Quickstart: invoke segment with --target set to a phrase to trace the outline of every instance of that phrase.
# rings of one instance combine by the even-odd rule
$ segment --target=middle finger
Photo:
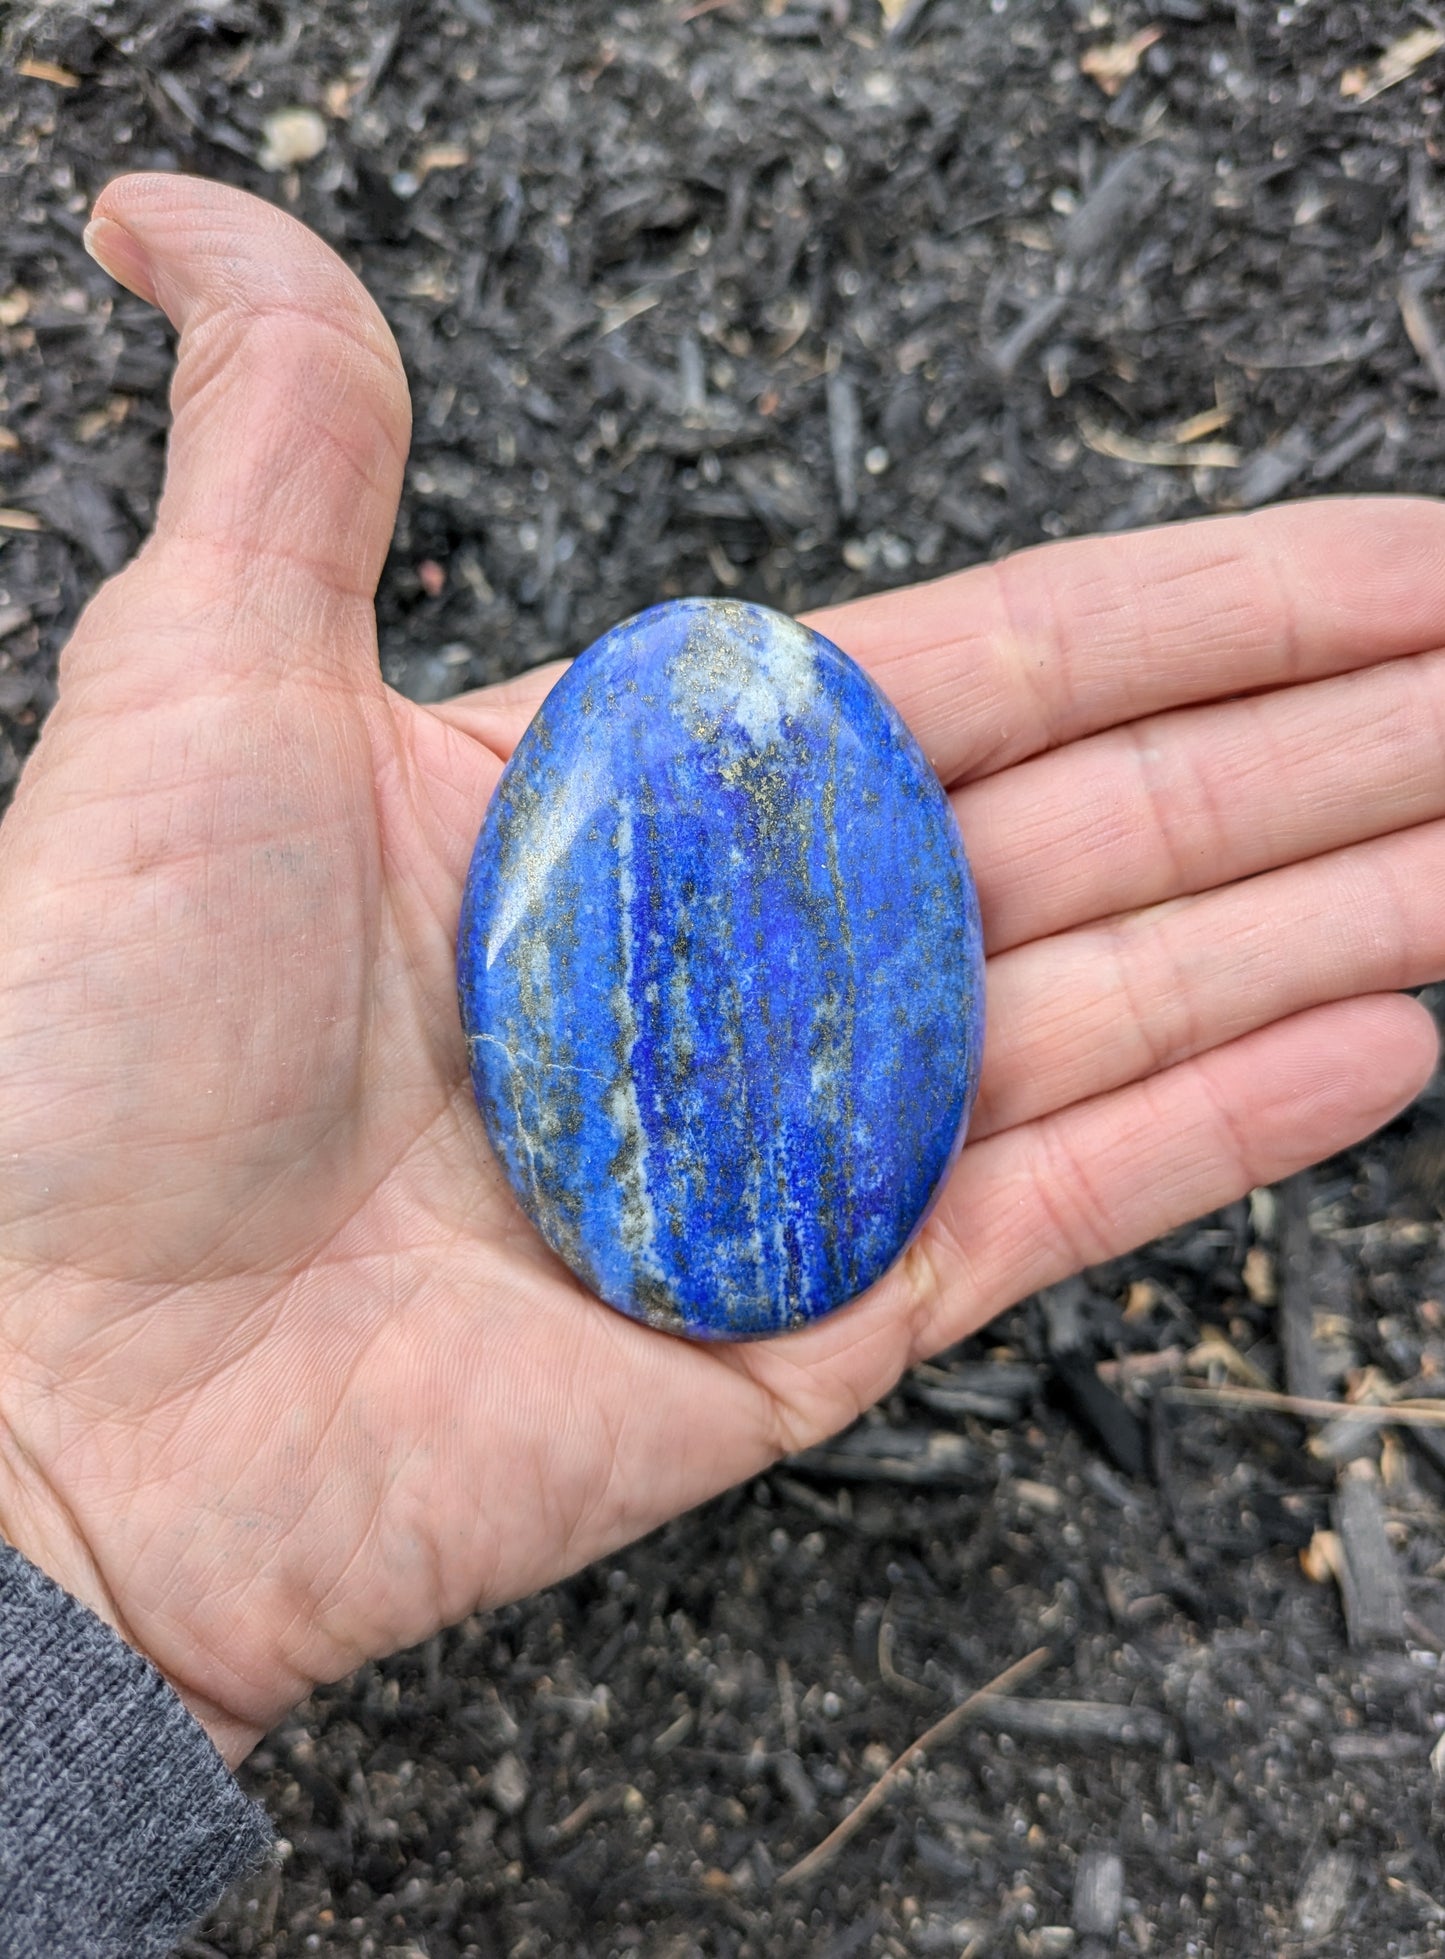
[[[977,882],[988,949],[993,953],[1082,924],[1208,889],[1445,814],[1445,653],[1436,652],[1262,695],[1161,714],[1074,743],[958,790],[952,797]]]

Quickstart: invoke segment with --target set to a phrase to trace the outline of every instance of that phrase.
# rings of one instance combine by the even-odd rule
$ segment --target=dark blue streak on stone
[[[492,1144],[522,1205],[550,1245],[598,1296],[640,1320],[694,1337],[735,1339],[779,1332],[816,1319],[868,1288],[904,1249],[954,1160],[974,1093],[982,1044],[982,952],[976,900],[955,822],[939,782],[895,710],[859,668],[828,641],[780,615],[734,602],[689,600],[659,606],[616,628],[581,656],[549,695],[503,773],[479,839],[465,894],[459,945],[460,996],[475,1091]]]

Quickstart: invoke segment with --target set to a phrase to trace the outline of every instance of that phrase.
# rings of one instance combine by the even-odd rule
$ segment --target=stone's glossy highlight
[[[596,1294],[632,1317],[693,1337],[741,1340],[814,1321],[863,1291],[891,1265],[920,1223],[958,1151],[983,1049],[983,962],[977,904],[956,824],[939,782],[895,710],[860,669],[828,641],[780,615],[736,602],[689,600],[659,606],[612,630],[577,660],[545,701],[500,779],[466,883],[459,947],[460,997],[475,1090],[490,1138],[522,1205],[547,1241]]]

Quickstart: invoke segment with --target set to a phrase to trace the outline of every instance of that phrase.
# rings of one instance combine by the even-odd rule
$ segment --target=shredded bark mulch
[[[1330,491],[1437,490],[1445,447],[1445,37],[1431,9],[1348,0],[1098,0],[588,0],[512,7],[501,0],[16,7],[0,32],[0,358],[0,787],[9,787],[52,698],[55,656],[86,597],[145,534],[161,480],[170,351],[164,326],[89,263],[78,242],[92,195],[120,167],[189,168],[248,186],[295,210],[355,264],[395,328],[416,397],[416,443],[379,613],[387,678],[425,701],[577,649],[620,617],[669,593],[729,592],[795,610],[985,560],[1027,543]],[[259,1749],[245,1774],[285,1834],[286,1860],[221,1907],[190,1955],[767,1955],[1439,1954],[1445,1947],[1441,1793],[1445,1764],[1445,1428],[1380,1425],[1361,1408],[1400,1391],[1427,1403],[1445,1383],[1445,1095],[1440,1088],[1369,1146],[1033,1301],[914,1377],[859,1427],[581,1576],[319,1693]],[[850,1839],[796,1871],[926,1729],[1037,1647],[1037,1669],[903,1765]]]

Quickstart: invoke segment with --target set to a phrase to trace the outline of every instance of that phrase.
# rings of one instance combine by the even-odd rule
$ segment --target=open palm
[[[454,929],[470,847],[500,769],[557,669],[428,709],[391,695],[378,674],[371,598],[393,521],[409,421],[392,338],[352,276],[300,225],[237,192],[178,178],[127,178],[98,205],[97,255],[181,327],[169,477],[155,537],[89,607],[63,660],[61,694],[0,837],[0,1529],[162,1666],[234,1761],[311,1684],[562,1574],[853,1417],[918,1357],[954,1341],[1018,1297],[1345,1144],[1389,1116],[1428,1078],[1436,1043],[1424,1009],[1383,991],[1438,978],[1445,958],[1445,510],[1421,502],[1333,503],[1046,550],[819,618],[893,697],[952,792],[977,873],[990,947],[990,1036],[973,1139],[923,1234],[865,1299],[812,1329],[755,1347],[696,1348],[631,1323],[588,1296],[524,1222],[489,1151],[471,1100],[454,996]]]

